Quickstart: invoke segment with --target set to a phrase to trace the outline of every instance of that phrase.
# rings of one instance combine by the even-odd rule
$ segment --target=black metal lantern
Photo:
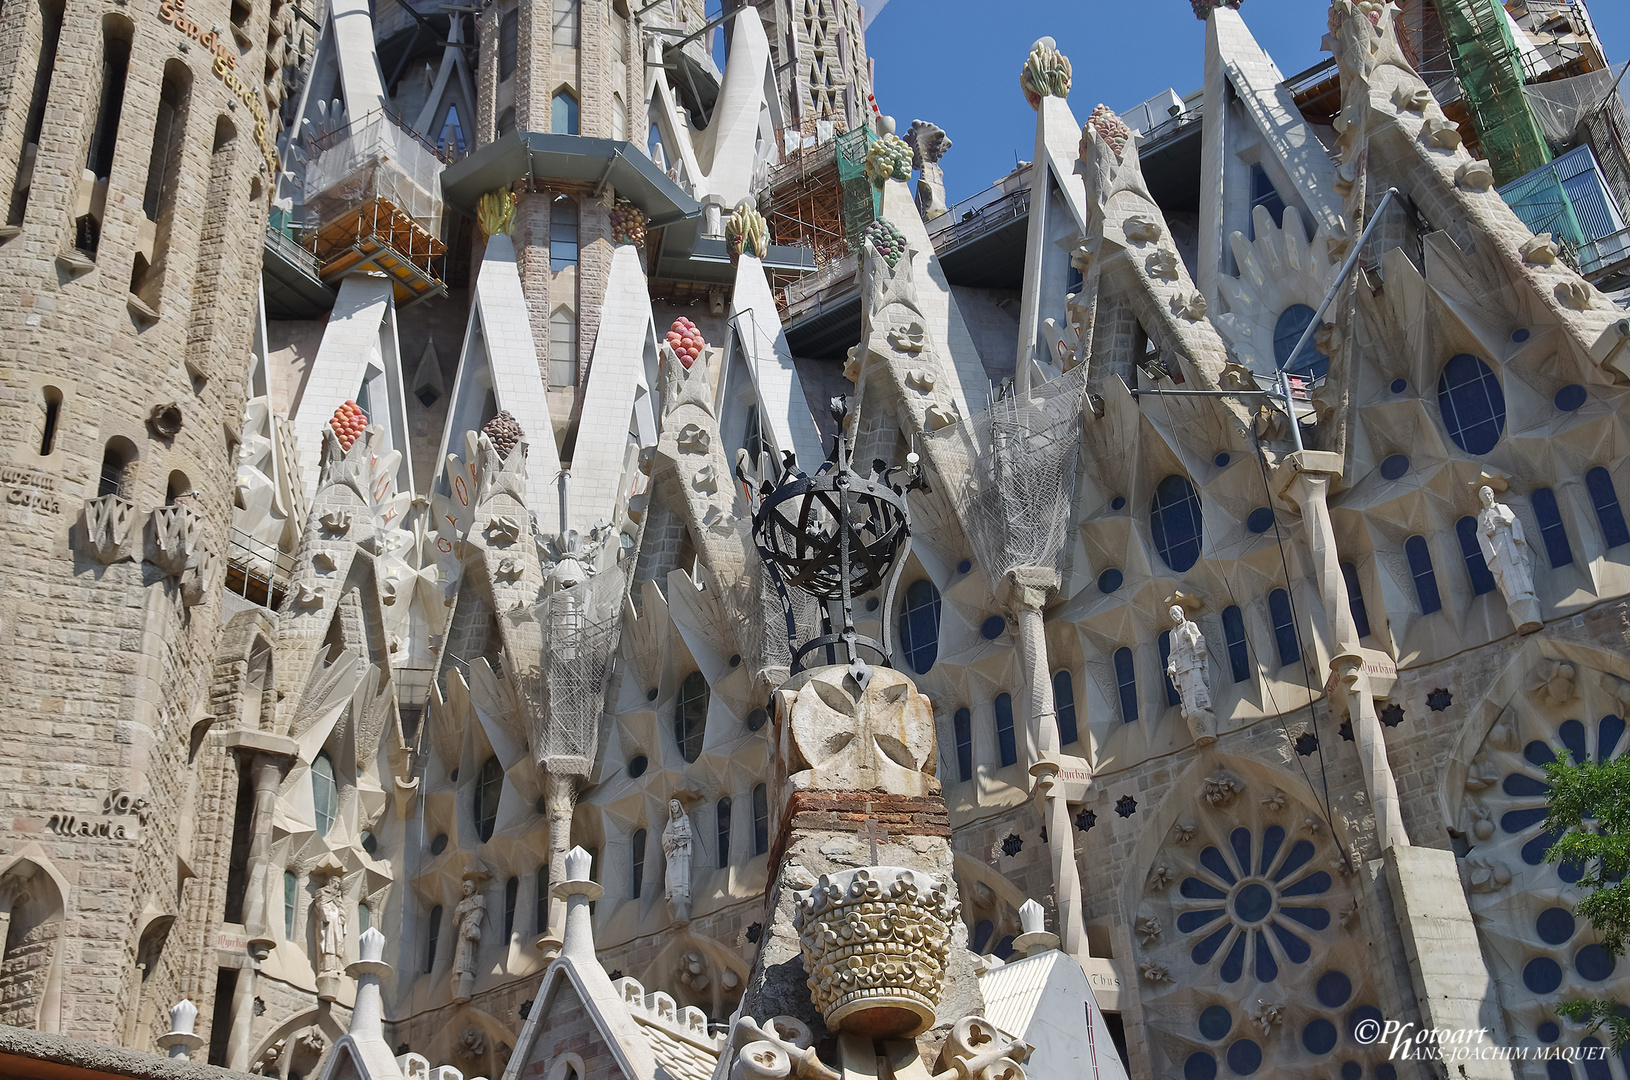
[[[753,517],[753,539],[783,599],[792,650],[792,672],[802,671],[804,658],[818,649],[827,649],[827,663],[836,663],[836,646],[844,646],[851,674],[863,688],[872,671],[861,657],[860,648],[871,650],[886,666],[893,666],[890,644],[856,634],[852,609],[854,596],[884,588],[884,639],[888,639],[895,587],[909,545],[909,516],[904,492],[922,484],[914,453],[904,469],[886,467],[882,460],[875,461],[869,477],[852,470],[842,426],[848,409],[843,398],[833,398],[832,411],[840,426],[829,457],[812,476],[799,471],[790,455],[779,485],[763,484]],[[817,598],[826,607],[825,632],[799,645],[787,587]]]

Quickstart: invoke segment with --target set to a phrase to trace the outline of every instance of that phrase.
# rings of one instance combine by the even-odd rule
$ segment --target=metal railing
[[[250,601],[269,608],[275,608],[281,600],[295,569],[295,557],[235,527],[229,532],[227,588]]]
[[[1613,268],[1630,269],[1630,228],[1625,228],[1603,237],[1592,239],[1578,246],[1576,254],[1579,272],[1588,278]]]
[[[1197,106],[1170,118],[1140,136],[1139,147],[1140,158],[1157,149],[1163,143],[1185,132],[1190,126],[1200,123],[1203,119],[1203,107]]]
[[[1027,215],[1030,207],[1030,190],[1025,188],[1004,195],[975,209],[965,210],[945,226],[931,232],[930,237],[937,252],[943,252],[962,245],[989,233],[1002,226]],[[958,211],[954,208],[944,217],[950,217]]]
[[[266,245],[274,250],[287,261],[299,267],[315,279],[318,275],[318,264],[314,254],[302,246],[292,237],[276,226],[269,224],[267,228]]]

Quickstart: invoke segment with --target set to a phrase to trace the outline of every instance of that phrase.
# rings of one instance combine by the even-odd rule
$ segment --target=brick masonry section
[[[911,836],[952,837],[945,800],[938,796],[906,796],[875,792],[794,792],[789,798],[771,854],[770,866],[779,866],[793,835],[820,832],[866,833],[868,820],[875,820],[880,840],[884,831],[892,838]]]

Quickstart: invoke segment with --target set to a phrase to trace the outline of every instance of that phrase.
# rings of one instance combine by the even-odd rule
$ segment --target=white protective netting
[[[1012,392],[963,423],[949,425],[927,435],[935,461],[960,456],[968,462],[960,477],[941,476],[979,563],[992,585],[998,587],[1009,571],[1026,566],[1060,570],[1069,535],[1087,365],[1082,364],[1063,375],[1034,387],[1026,398]]]
[[[535,759],[553,773],[587,776],[592,768],[612,655],[617,645],[627,580],[621,566],[612,566],[570,588],[554,592],[534,609],[542,632],[542,655],[537,677],[542,685],[524,688],[538,707],[531,717],[531,740]]]
[[[337,131],[312,141],[304,174],[304,202],[326,217],[377,197],[385,198],[432,236],[439,236],[442,211],[440,176],[445,166],[433,149],[385,112],[374,112]]]

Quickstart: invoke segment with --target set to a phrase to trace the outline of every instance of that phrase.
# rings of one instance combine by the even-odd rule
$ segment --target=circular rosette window
[[[1584,894],[1577,885],[1587,868],[1577,863],[1547,861],[1546,853],[1560,834],[1547,829],[1547,765],[1561,756],[1576,762],[1604,762],[1630,752],[1630,738],[1623,715],[1627,683],[1578,663],[1543,658],[1519,678],[1501,678],[1484,711],[1497,717],[1467,764],[1458,822],[1469,849],[1462,859],[1469,901],[1514,1042],[1602,1051],[1603,1036],[1557,1015],[1557,1004],[1573,999],[1630,1001],[1630,962],[1607,954],[1588,921],[1573,914]],[[1579,1063],[1569,1075],[1616,1080],[1630,1078],[1630,1053]]]
[[[1158,1075],[1204,1080],[1214,1077],[1314,1075],[1384,1077],[1385,1054],[1354,1037],[1363,1020],[1380,1018],[1349,872],[1322,812],[1288,793],[1298,781],[1286,776],[1281,785],[1224,774],[1204,779],[1198,798],[1177,817],[1148,871],[1133,930],[1140,988]]]

